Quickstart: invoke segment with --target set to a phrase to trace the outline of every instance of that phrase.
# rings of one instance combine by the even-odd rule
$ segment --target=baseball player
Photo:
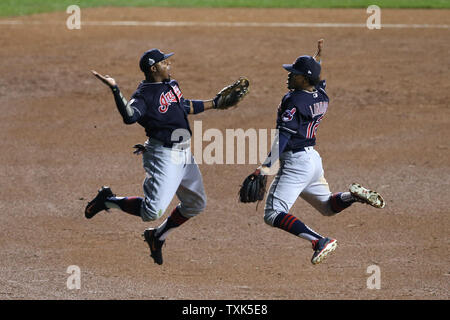
[[[165,54],[158,49],[150,49],[142,55],[139,65],[145,77],[128,102],[123,96],[113,78],[92,71],[95,76],[111,88],[117,108],[125,124],[139,123],[145,130],[148,139],[144,145],[135,145],[137,154],[143,153],[143,164],[146,174],[143,184],[144,197],[117,197],[108,186],[103,186],[93,200],[89,202],[85,209],[85,217],[90,219],[100,212],[114,208],[135,216],[141,217],[143,221],[153,221],[159,219],[165,212],[175,194],[180,200],[179,204],[172,210],[170,215],[159,227],[146,229],[143,234],[144,240],[149,244],[151,258],[159,265],[163,264],[162,247],[169,233],[204,210],[206,205],[206,197],[201,174],[190,149],[191,130],[187,118],[188,114],[195,114],[214,108],[222,109],[235,104],[248,92],[245,88],[232,86],[232,97],[220,95],[225,88],[212,100],[191,100],[185,99],[177,81],[170,78],[171,64],[168,59],[173,53]]]
[[[320,80],[323,39],[318,41],[318,51],[314,57],[305,55],[298,57],[293,64],[284,64],[283,68],[289,72],[287,82],[288,91],[282,99],[278,108],[277,119],[277,128],[279,132],[278,144],[272,145],[272,150],[279,147],[279,169],[269,189],[264,210],[264,220],[269,225],[283,230],[312,242],[314,252],[311,261],[313,265],[321,262],[332,252],[336,249],[337,243],[336,239],[325,237],[310,228],[289,212],[291,208],[299,196],[310,204],[323,215],[332,216],[351,206],[354,202],[362,202],[377,208],[383,208],[385,204],[384,200],[377,192],[369,190],[356,183],[352,184],[348,192],[331,193],[329,186],[324,176],[324,172],[320,155],[315,149],[317,130],[327,111],[329,103],[329,98],[325,90],[325,80]],[[272,165],[277,159],[271,159],[271,153],[254,174],[268,174]]]

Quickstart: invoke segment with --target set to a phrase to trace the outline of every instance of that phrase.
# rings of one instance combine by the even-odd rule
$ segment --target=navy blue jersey
[[[280,131],[288,134],[290,138],[284,151],[295,150],[310,146],[314,146],[316,142],[316,135],[317,129],[328,108],[329,99],[325,91],[325,79],[316,86],[314,91],[297,90],[289,91],[283,98],[278,108],[277,127]]]
[[[133,94],[128,104],[134,111],[133,118],[129,123],[137,122],[144,127],[148,137],[155,138],[170,145],[172,132],[177,129],[185,129],[192,134],[187,117],[190,109],[189,100],[184,98],[177,81],[172,80],[169,82],[159,82],[155,83],[144,81],[140,83],[137,89]]]

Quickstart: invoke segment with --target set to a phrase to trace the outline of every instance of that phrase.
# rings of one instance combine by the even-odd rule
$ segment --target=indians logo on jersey
[[[287,122],[292,120],[295,113],[296,113],[296,109],[295,107],[290,110],[286,110],[282,115],[282,121]]]
[[[177,85],[173,85],[175,86],[172,86],[173,92],[171,89],[170,91],[161,93],[159,100],[160,105],[159,106],[158,110],[162,113],[166,113],[169,107],[172,102],[177,102],[181,99],[182,95],[181,91]]]

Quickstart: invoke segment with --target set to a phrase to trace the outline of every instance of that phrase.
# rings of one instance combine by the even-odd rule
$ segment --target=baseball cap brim
[[[295,74],[303,74],[303,73],[297,70],[293,67],[293,64],[283,64],[283,68],[289,72],[291,72]]]
[[[172,53],[164,54],[164,58],[161,60],[164,60],[172,56],[173,55],[174,55],[173,51]]]

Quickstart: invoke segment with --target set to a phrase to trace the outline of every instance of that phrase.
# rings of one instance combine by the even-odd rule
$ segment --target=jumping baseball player
[[[318,43],[318,51],[314,57],[305,55],[298,57],[293,64],[284,64],[283,68],[289,72],[287,82],[288,92],[282,99],[278,108],[277,119],[277,128],[279,132],[278,144],[272,145],[272,150],[279,149],[279,169],[269,189],[264,210],[264,220],[269,225],[283,230],[312,242],[314,252],[311,261],[313,265],[321,262],[332,252],[336,249],[337,243],[336,239],[325,237],[310,228],[289,212],[291,208],[299,196],[310,204],[324,216],[333,216],[357,202],[362,202],[377,208],[383,208],[385,204],[384,200],[377,192],[369,190],[356,183],[352,184],[348,192],[331,193],[329,186],[324,176],[321,157],[315,149],[317,128],[328,110],[329,98],[325,90],[325,80],[320,80],[321,66],[321,57],[323,42],[322,38]],[[271,159],[271,154],[255,172],[254,175],[267,175],[271,167],[277,159]]]
[[[169,233],[204,210],[206,205],[206,197],[201,174],[190,149],[191,130],[187,118],[188,114],[196,114],[209,109],[225,109],[238,103],[248,92],[249,81],[243,78],[219,92],[213,100],[188,100],[184,98],[177,81],[170,79],[171,62],[167,59],[174,53],[165,54],[157,49],[147,50],[142,56],[139,65],[145,77],[128,102],[123,96],[113,78],[92,71],[95,76],[111,88],[117,108],[125,124],[137,123],[144,127],[148,139],[144,145],[135,145],[137,154],[143,153],[143,164],[146,174],[143,184],[144,197],[117,197],[107,185],[102,187],[95,198],[85,207],[85,217],[90,219],[100,212],[114,208],[135,216],[141,217],[143,221],[153,221],[159,219],[165,212],[175,194],[181,202],[171,212],[170,216],[157,228],[146,229],[143,234],[144,240],[149,244],[151,258],[159,265],[163,264],[162,247]]]

